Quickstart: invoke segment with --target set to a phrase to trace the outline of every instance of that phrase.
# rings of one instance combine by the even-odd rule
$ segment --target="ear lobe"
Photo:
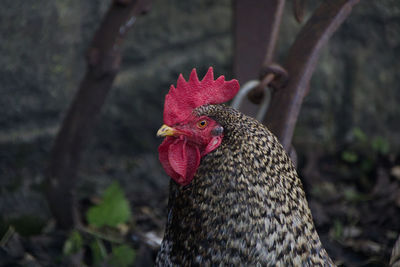
[[[214,136],[219,136],[223,134],[223,130],[224,130],[222,126],[219,126],[215,127],[215,128],[211,130],[211,135]]]
[[[201,156],[203,156],[209,153],[217,148],[221,144],[223,136],[220,135],[218,136],[213,137],[206,147],[204,151],[203,151]]]

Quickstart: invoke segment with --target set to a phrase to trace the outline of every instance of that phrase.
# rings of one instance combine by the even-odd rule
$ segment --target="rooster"
[[[323,247],[314,226],[311,214],[300,179],[290,159],[277,139],[263,124],[223,104],[233,98],[239,90],[238,80],[225,81],[224,75],[214,80],[213,69],[210,67],[203,79],[199,81],[195,68],[191,73],[188,82],[180,74],[176,88],[172,85],[165,98],[164,111],[164,124],[156,134],[165,138],[159,148],[159,159],[166,172],[171,178],[168,208],[168,215],[165,233],[156,261],[156,266],[185,266],[198,265],[202,266],[219,265],[248,266],[335,266]]]

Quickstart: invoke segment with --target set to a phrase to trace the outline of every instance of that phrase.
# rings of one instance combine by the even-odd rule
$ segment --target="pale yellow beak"
[[[157,132],[157,136],[159,137],[174,136],[177,132],[178,131],[173,128],[164,124],[165,125],[162,125],[160,129]]]

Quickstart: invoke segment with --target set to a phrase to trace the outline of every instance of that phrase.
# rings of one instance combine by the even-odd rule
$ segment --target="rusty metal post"
[[[251,79],[258,79],[261,66],[273,61],[273,58],[280,24],[285,2],[284,0],[236,0],[234,4],[235,17],[234,21],[235,29],[235,47],[234,72],[235,76],[239,81],[242,84]],[[255,115],[257,107],[246,99],[241,106],[241,111],[248,115]]]
[[[85,75],[75,96],[57,135],[52,149],[50,163],[46,174],[47,184],[47,200],[58,225],[63,228],[71,228],[79,222],[74,192],[80,158],[82,151],[95,124],[95,120],[99,114],[102,106],[110,89],[115,77],[118,72],[121,60],[121,45],[124,37],[133,24],[137,16],[148,10],[151,0],[114,0],[111,5],[93,39],[87,55],[88,67]]]
[[[270,106],[265,117],[264,122],[269,128],[279,139],[287,151],[289,151],[295,126],[303,99],[308,90],[311,77],[315,69],[318,58],[322,48],[327,42],[332,35],[349,15],[353,6],[357,4],[360,0],[329,0],[322,3],[317,9],[298,35],[290,50],[284,66],[288,73],[289,79],[286,87],[277,90],[273,93]]]

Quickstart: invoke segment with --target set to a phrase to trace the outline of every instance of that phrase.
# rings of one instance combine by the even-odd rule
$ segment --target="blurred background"
[[[387,264],[392,246],[400,233],[400,5],[397,0],[361,1],[323,50],[300,114],[293,142],[298,155],[298,167],[322,241],[333,259],[344,266],[383,266]],[[136,232],[153,232],[162,237],[169,179],[159,164],[157,148],[161,141],[154,135],[162,123],[163,98],[180,73],[187,78],[192,68],[196,67],[200,76],[204,75],[209,66],[213,66],[215,74],[233,78],[234,42],[234,18],[232,1],[184,0],[153,1],[150,12],[139,17],[124,39],[121,68],[103,107],[97,123],[85,146],[78,173],[77,197],[84,209],[92,205],[113,182],[117,181],[130,204],[131,214],[128,226],[137,266],[146,266],[154,257],[154,248],[145,249]],[[26,255],[30,254],[37,266],[44,266],[62,258],[68,233],[57,232],[44,193],[44,170],[49,165],[51,145],[86,69],[85,55],[93,36],[110,4],[111,0],[91,1],[65,0],[28,2],[20,0],[1,0],[0,7],[0,233],[3,258],[20,264],[27,263]],[[287,1],[282,21],[277,47],[277,61],[282,62],[295,38],[304,23],[298,23],[293,16],[291,1]],[[305,9],[305,21],[321,1],[309,0]],[[17,241],[7,236],[11,225],[15,231],[10,232],[19,237]],[[35,243],[43,248],[38,252]]]

